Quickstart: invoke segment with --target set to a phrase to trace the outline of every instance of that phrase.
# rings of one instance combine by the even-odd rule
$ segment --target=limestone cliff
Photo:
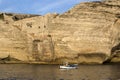
[[[95,1],[97,2],[89,2],[81,3],[77,5],[67,12],[63,14],[59,15],[60,14],[48,14],[43,16],[33,15],[25,15],[15,14],[1,13],[0,16],[0,57],[1,61],[6,62],[13,61],[31,63],[35,62],[40,63],[61,63],[65,62],[76,63],[98,63],[100,64],[108,60],[112,61],[113,62],[119,62],[120,60],[120,18],[120,1],[118,0],[105,0],[101,2]]]

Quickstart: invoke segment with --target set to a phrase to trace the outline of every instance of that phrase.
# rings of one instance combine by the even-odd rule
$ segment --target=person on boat
[[[65,62],[65,66],[68,66],[68,62]]]

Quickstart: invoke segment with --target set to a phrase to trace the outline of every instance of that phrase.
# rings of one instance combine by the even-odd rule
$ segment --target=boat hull
[[[60,69],[76,69],[77,67],[65,66],[60,66]]]

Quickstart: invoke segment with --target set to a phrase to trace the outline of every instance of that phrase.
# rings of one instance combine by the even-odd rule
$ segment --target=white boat
[[[60,69],[77,69],[78,68],[77,64],[69,64],[67,65],[62,65],[61,64]]]

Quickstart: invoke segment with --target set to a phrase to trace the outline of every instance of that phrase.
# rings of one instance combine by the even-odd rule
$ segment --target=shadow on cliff
[[[14,58],[9,55],[8,56],[8,57],[0,59],[0,63],[5,63],[13,61],[20,62],[20,60]],[[22,61],[21,60],[21,62],[22,62]]]
[[[103,64],[110,63],[112,62],[110,61],[114,58],[118,58],[120,56],[118,55],[120,51],[120,42],[118,45],[114,46],[111,50],[111,54],[110,58],[106,60]],[[118,61],[118,63],[119,63],[119,62]]]

